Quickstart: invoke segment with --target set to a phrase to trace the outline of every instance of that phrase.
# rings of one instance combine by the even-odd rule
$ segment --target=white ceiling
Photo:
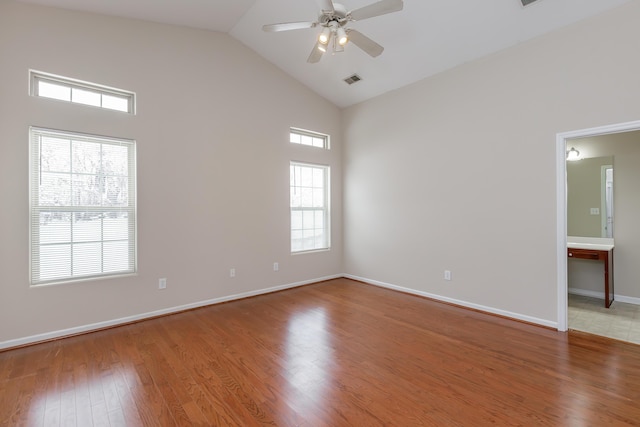
[[[381,56],[373,59],[350,43],[340,54],[325,54],[318,64],[308,64],[306,60],[319,32],[317,28],[265,34],[261,29],[264,24],[297,21],[316,21],[319,6],[315,0],[18,0],[43,5],[100,13],[225,32],[243,43],[299,81],[340,107],[349,106],[481,57],[603,12],[633,0],[540,0],[524,8],[519,0],[405,0],[403,11],[352,23],[348,26],[358,30],[386,47]],[[354,10],[377,0],[341,0],[348,10]],[[355,72],[364,79],[350,87],[342,80]]]

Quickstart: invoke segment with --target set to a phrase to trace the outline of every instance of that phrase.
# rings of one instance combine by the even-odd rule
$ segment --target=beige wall
[[[567,161],[567,234],[571,236],[594,237],[606,237],[602,231],[602,219],[606,214],[605,210],[601,209],[602,197],[602,166],[613,166],[613,156],[601,157],[583,158],[579,161]],[[590,214],[593,207],[599,209],[599,214]]]
[[[335,275],[342,273],[341,158],[340,111],[230,37],[223,34],[2,1],[0,13],[0,346],[14,344],[20,339],[209,300]],[[138,275],[131,277],[34,288],[28,283],[28,129],[29,125],[135,139],[137,143],[138,173]],[[331,165],[332,251],[292,256],[289,249],[289,163],[291,159]],[[138,115],[132,116],[27,96],[29,68],[135,91],[138,98]],[[293,146],[288,141],[289,125],[331,134],[331,152]],[[168,288],[160,292],[157,279],[167,277]],[[237,277],[228,278],[231,267],[236,269]],[[274,273],[272,263],[279,262],[280,270]]]
[[[479,60],[347,109],[344,117],[345,220],[345,272],[351,275],[548,322],[557,322],[556,201],[556,137],[557,133],[640,119],[640,57],[632,53],[640,50],[640,2],[632,2],[610,12]],[[443,280],[443,270],[452,270],[452,281]]]
[[[569,143],[587,157],[613,156],[614,168],[614,267],[615,295],[624,297],[640,298],[640,266],[638,262],[640,254],[640,199],[640,132],[628,132],[573,140]],[[582,260],[570,260],[568,267],[568,284],[570,289],[578,289],[596,292],[603,292],[603,266],[599,263],[595,263]],[[572,191],[570,181],[567,190]]]
[[[342,273],[553,324],[556,320],[556,248],[555,139],[556,133],[640,119],[640,58],[632,53],[640,51],[640,5],[637,1],[592,19],[457,68],[341,112],[226,35],[115,18],[0,1],[0,236],[0,346],[43,334]],[[139,274],[133,277],[36,288],[28,285],[28,155],[27,128],[31,125],[132,138],[138,141]],[[291,159],[332,165],[333,248],[330,252],[293,256],[289,254],[287,166]],[[132,117],[27,97],[27,70],[31,68],[137,91],[139,115]],[[290,146],[286,139],[289,125],[332,134],[332,150],[326,153]],[[168,289],[157,290],[158,277],[168,277]],[[443,281],[443,270],[452,270],[452,281]],[[231,266],[237,269],[237,278],[228,278]],[[270,268],[276,260],[281,265],[278,274]],[[345,209],[343,234],[342,199]]]

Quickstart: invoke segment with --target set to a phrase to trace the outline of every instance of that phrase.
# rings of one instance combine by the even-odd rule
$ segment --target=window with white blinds
[[[329,249],[330,245],[329,212],[329,166],[290,162],[290,199],[291,221],[291,252],[298,252]]]
[[[136,272],[136,184],[135,141],[43,129],[31,127],[30,132],[30,229],[31,283],[35,285],[56,282],[132,273]]]

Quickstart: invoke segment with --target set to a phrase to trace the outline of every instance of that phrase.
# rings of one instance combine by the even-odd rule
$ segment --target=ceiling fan
[[[282,23],[263,25],[263,32],[275,32],[322,27],[316,43],[306,62],[317,63],[330,46],[334,52],[342,52],[346,44],[350,41],[372,57],[377,57],[383,52],[384,48],[374,41],[356,30],[346,27],[349,22],[362,20],[402,10],[403,6],[403,0],[381,0],[349,12],[342,4],[335,3],[331,0],[318,0],[321,6],[317,21]]]

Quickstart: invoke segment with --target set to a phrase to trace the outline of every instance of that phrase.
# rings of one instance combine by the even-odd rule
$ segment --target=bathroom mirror
[[[613,218],[613,156],[585,158],[579,160],[567,162],[567,230],[569,236],[594,237],[604,237],[613,238],[614,223]]]

